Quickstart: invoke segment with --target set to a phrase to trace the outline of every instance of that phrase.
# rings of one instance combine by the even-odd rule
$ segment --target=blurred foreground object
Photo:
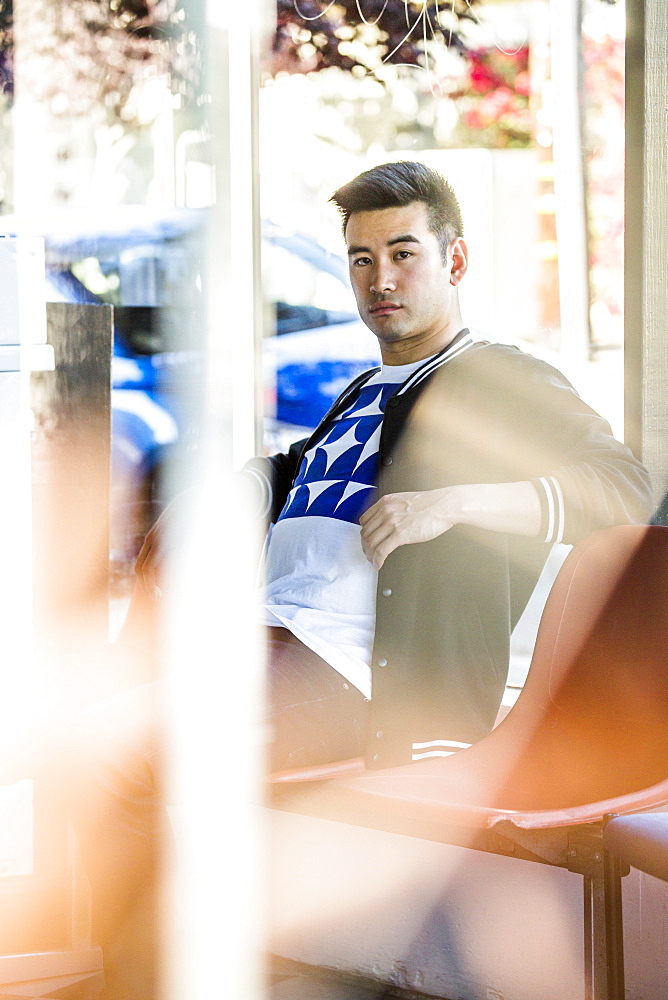
[[[20,265],[27,262],[20,245],[27,246],[25,238],[0,240],[10,271],[17,264],[18,274],[9,273],[3,267],[2,467],[10,487],[5,491],[3,526],[5,530],[2,614],[6,669],[3,680],[3,719],[1,769],[3,788],[3,825],[8,843],[15,839],[22,857],[8,865],[0,884],[0,982],[8,994],[40,993],[76,989],[82,998],[96,997],[101,987],[101,953],[91,945],[88,887],[79,867],[78,854],[63,811],[59,787],[49,780],[38,780],[44,757],[36,745],[39,738],[47,738],[45,704],[48,689],[43,662],[37,658],[33,645],[32,573],[33,535],[30,475],[30,369],[35,380],[56,377],[47,370],[53,367],[53,348],[46,343],[46,325],[44,321],[44,264],[41,252],[41,267]],[[90,535],[80,523],[70,532],[67,554],[50,582],[56,603],[59,593],[78,601],[66,585],[68,570],[76,577],[84,548],[88,549]],[[76,495],[82,473],[80,468],[71,468]],[[102,548],[103,566],[99,570],[106,580],[107,547]],[[103,366],[102,386],[109,377],[109,363]],[[33,265],[40,265],[40,256],[33,250]],[[85,617],[87,601],[79,609]],[[106,640],[106,628],[97,631]],[[30,742],[30,756],[23,741]]]

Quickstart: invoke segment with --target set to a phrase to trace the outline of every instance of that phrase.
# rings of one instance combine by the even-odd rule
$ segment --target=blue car
[[[269,451],[281,448],[313,429],[346,385],[359,373],[379,363],[379,351],[376,339],[359,318],[348,278],[347,261],[325,249],[313,239],[268,223],[263,223],[263,279],[266,297],[273,305],[275,313],[274,335],[264,340],[263,361],[265,380],[269,388],[266,405],[265,447]]]
[[[203,213],[182,209],[157,214],[144,206],[119,206],[106,216],[68,216],[66,223],[44,226],[47,267],[47,301],[114,304],[114,346],[112,362],[112,567],[123,577],[135,556],[143,534],[170,495],[169,477],[164,474],[178,457],[196,446],[196,396],[204,350],[196,338],[203,325],[196,319],[201,308],[200,242]],[[306,236],[265,221],[262,232],[263,282],[274,320],[262,347],[265,390],[265,451],[283,448],[312,429],[350,379],[379,360],[376,341],[357,316],[344,260]],[[15,232],[15,219],[0,219],[0,232]]]

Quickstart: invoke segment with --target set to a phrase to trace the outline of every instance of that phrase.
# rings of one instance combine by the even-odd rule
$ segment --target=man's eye
[[[370,260],[367,256],[363,258],[356,258],[353,262],[353,266],[359,267],[360,266],[364,266],[370,262]]]
[[[407,250],[401,250],[397,252],[396,257],[399,259],[407,259],[413,256],[411,252]]]

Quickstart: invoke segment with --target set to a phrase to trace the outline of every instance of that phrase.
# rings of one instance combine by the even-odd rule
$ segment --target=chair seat
[[[607,825],[602,839],[606,847],[629,865],[665,881],[668,881],[668,812],[656,812],[612,818]]]
[[[345,762],[346,770],[336,777],[336,765],[328,765],[328,773],[317,776],[303,773],[303,782],[274,783],[271,788],[272,805],[281,809],[335,818],[348,822],[390,829],[410,827],[416,835],[447,842],[452,825],[473,830],[490,830],[500,823],[509,823],[519,829],[536,830],[599,822],[609,815],[656,807],[668,802],[668,780],[620,795],[599,800],[550,808],[549,789],[546,788],[545,806],[531,809],[513,807],[519,797],[513,787],[507,784],[499,790],[500,767],[481,768],[480,753],[473,753],[475,749],[484,750],[484,742],[451,758],[422,761],[400,768],[352,773],[351,762]]]

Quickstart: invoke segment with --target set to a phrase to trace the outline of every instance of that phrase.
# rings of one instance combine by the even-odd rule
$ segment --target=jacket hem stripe
[[[453,740],[447,740],[441,739],[425,742],[415,742],[411,745],[413,750],[423,750],[429,748],[445,747],[446,748],[464,749],[470,747],[472,744]]]

